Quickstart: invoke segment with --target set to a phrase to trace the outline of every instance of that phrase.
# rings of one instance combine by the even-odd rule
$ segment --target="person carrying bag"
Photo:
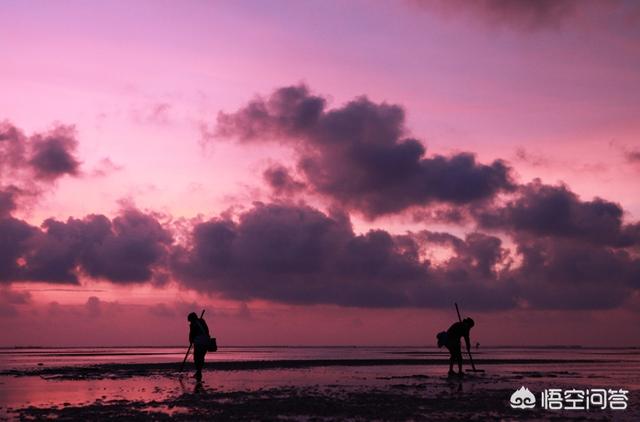
[[[188,320],[190,323],[189,342],[194,346],[194,363],[196,368],[196,372],[194,376],[199,382],[202,378],[202,369],[204,365],[205,356],[208,351],[214,352],[217,351],[217,344],[216,339],[210,336],[209,329],[205,321],[202,317],[198,317],[196,313],[193,312],[188,315]]]

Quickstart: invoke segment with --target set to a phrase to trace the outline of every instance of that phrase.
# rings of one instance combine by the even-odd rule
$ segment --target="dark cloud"
[[[468,208],[456,206],[431,206],[431,207],[414,210],[411,214],[413,222],[430,223],[434,222],[437,223],[443,223],[457,225],[463,225],[471,219]]]
[[[478,20],[492,27],[506,27],[517,30],[530,31],[561,27],[565,22],[575,17],[580,7],[590,2],[575,0],[477,0],[473,1],[455,0],[412,0],[412,4],[424,9],[438,13],[448,17],[457,17],[462,16]]]
[[[75,137],[75,129],[71,126],[58,126],[44,134],[37,134],[31,137],[31,155],[28,163],[34,168],[37,177],[41,179],[50,180],[54,180],[64,175],[78,175],[80,162],[74,157],[74,153],[77,147],[78,142]]]
[[[57,283],[78,283],[78,274],[85,274],[91,277],[121,283],[152,281],[155,268],[163,263],[172,242],[172,236],[154,217],[134,209],[128,209],[112,220],[102,215],[93,215],[80,219],[70,218],[65,222],[49,219],[44,222],[41,229],[32,226],[20,220],[10,218],[0,219],[0,280],[7,282],[16,281],[43,281]]]
[[[623,225],[623,210],[620,205],[597,197],[591,201],[583,201],[564,185],[556,186],[546,185],[537,180],[519,188],[517,197],[502,207],[476,211],[476,217],[482,227],[529,233],[533,235],[574,238],[602,245],[622,247],[631,246],[640,242],[640,229],[638,225]]]
[[[112,281],[126,282],[131,281],[146,281],[151,279],[153,265],[159,263],[165,254],[166,248],[172,241],[171,235],[153,216],[145,214],[133,209],[129,209],[113,220],[110,233],[104,237],[99,245],[95,245],[85,257],[82,262],[84,270],[93,277],[102,277]]]
[[[470,307],[487,309],[513,306],[510,295],[495,290],[491,285],[498,273],[493,268],[503,257],[499,239],[477,235],[460,241],[452,260],[442,268],[432,266],[429,261],[421,258],[419,238],[411,236],[395,236],[383,230],[373,230],[361,235],[354,234],[347,216],[340,214],[328,215],[307,206],[279,204],[258,204],[255,208],[241,215],[238,222],[225,219],[216,219],[195,225],[189,247],[176,250],[173,262],[175,272],[186,284],[199,290],[219,292],[232,299],[247,300],[256,298],[296,304],[313,304],[320,303],[364,307],[448,307],[455,297],[467,299]],[[465,275],[452,281],[453,273]]]
[[[277,140],[293,146],[299,155],[298,169],[313,190],[371,218],[435,202],[466,204],[493,198],[498,192],[511,190],[513,186],[509,167],[498,159],[489,165],[478,163],[473,154],[464,152],[448,156],[437,155],[427,156],[425,149],[419,141],[405,137],[404,111],[400,106],[383,103],[374,103],[365,97],[358,98],[339,108],[328,110],[324,99],[311,94],[305,85],[278,88],[268,99],[257,98],[235,113],[219,113],[216,134],[220,137],[233,137],[242,142],[258,142]]]
[[[263,171],[263,177],[269,186],[276,195],[290,196],[304,189],[305,188],[305,184],[297,180],[291,175],[289,170],[283,166],[279,165],[274,165]]]
[[[27,138],[22,131],[7,121],[2,121],[0,124],[0,176],[4,176],[10,171],[24,166],[26,162],[26,156]]]
[[[28,137],[19,129],[8,121],[1,121],[0,126],[0,217],[5,217],[10,215],[15,211],[23,207],[51,187],[52,182],[65,175],[77,176],[79,172],[79,162],[75,156],[77,144],[73,127],[59,125],[44,133],[38,133]]]
[[[38,229],[30,225],[25,222],[14,218],[9,217],[0,219],[0,282],[7,282],[20,280],[24,270],[24,256],[28,250],[28,242],[38,233]]]
[[[176,247],[172,261],[174,274],[188,286],[206,292],[216,292],[235,300],[261,299],[294,304],[331,304],[361,307],[445,307],[456,301],[462,301],[471,309],[501,309],[524,306],[546,309],[591,309],[610,308],[621,305],[633,291],[640,289],[640,260],[624,248],[607,247],[575,237],[540,236],[523,233],[514,235],[515,250],[508,249],[499,237],[479,232],[468,233],[463,239],[450,233],[425,231],[403,235],[393,235],[383,230],[372,230],[363,234],[354,234],[347,216],[340,213],[329,215],[307,206],[280,204],[260,204],[240,215],[238,221],[222,218],[195,224],[188,246]],[[444,255],[434,260],[433,255]]]
[[[522,297],[528,306],[541,309],[594,309],[613,308],[623,303],[632,293],[640,289],[640,260],[625,250],[600,247],[596,245],[579,241],[574,239],[523,237],[518,240],[518,251],[522,257],[522,265],[514,270],[512,276],[518,281]]]
[[[4,188],[5,189],[0,189],[0,219],[8,216],[17,209],[17,198],[21,192],[19,188],[11,185]]]
[[[243,108],[233,114],[219,113],[215,132],[217,136],[228,137],[235,137],[246,142],[265,140],[269,138],[273,139],[290,140],[293,136],[304,138],[315,127],[323,114],[326,106],[326,100],[322,97],[311,95],[307,87],[302,85],[285,87],[278,89],[267,99],[257,98],[250,102]],[[398,108],[398,114],[403,112]]]
[[[383,230],[371,230],[362,234],[354,233],[348,215],[335,211],[328,214],[308,206],[283,203],[258,204],[234,219],[226,216],[194,224],[185,245],[173,245],[170,233],[152,216],[136,210],[126,210],[112,220],[100,215],[65,221],[47,220],[40,229],[14,218],[0,219],[0,280],[77,283],[80,275],[121,283],[154,281],[156,272],[169,272],[186,287],[243,301],[256,299],[295,304],[329,304],[357,307],[446,307],[455,301],[463,301],[468,309],[491,310],[527,306],[539,309],[599,309],[619,306],[640,289],[640,259],[628,248],[603,244],[580,235],[543,235],[522,229],[510,233],[515,249],[510,250],[498,236],[475,231],[460,237],[449,233],[425,231],[395,235]],[[86,303],[90,313],[101,309],[100,303]],[[167,310],[158,308],[151,311],[159,315]],[[638,233],[638,226],[626,226]]]

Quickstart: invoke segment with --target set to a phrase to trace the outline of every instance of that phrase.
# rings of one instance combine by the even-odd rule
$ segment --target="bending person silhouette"
[[[194,345],[194,362],[196,370],[194,377],[199,381],[202,379],[202,371],[204,364],[205,357],[210,339],[209,329],[204,319],[198,317],[196,313],[193,312],[188,315],[188,321],[190,322],[189,341]]]
[[[469,318],[465,318],[463,321],[454,323],[446,332],[446,340],[444,345],[446,346],[450,354],[450,362],[448,375],[451,376],[455,375],[453,368],[453,364],[457,361],[459,370],[458,375],[463,377],[462,363],[461,338],[464,338],[467,351],[470,351],[470,341],[469,337],[471,328],[475,325],[473,319]]]

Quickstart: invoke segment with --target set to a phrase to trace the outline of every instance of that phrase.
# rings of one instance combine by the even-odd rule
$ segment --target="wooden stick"
[[[189,347],[186,353],[183,361],[181,367],[180,372],[182,372],[187,359],[191,349],[193,343],[190,343]],[[200,318],[201,320],[205,312],[205,310],[203,310],[200,316]]]

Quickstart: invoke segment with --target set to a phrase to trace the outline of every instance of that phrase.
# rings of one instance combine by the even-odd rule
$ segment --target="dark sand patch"
[[[461,420],[480,421],[501,419],[514,420],[609,420],[613,419],[628,420],[622,413],[614,414],[610,412],[551,412],[540,409],[522,411],[510,408],[507,401],[513,390],[504,388],[461,389],[450,389],[445,385],[434,391],[435,385],[418,384],[403,384],[401,389],[392,384],[389,388],[352,387],[339,386],[318,388],[314,387],[293,387],[265,388],[253,391],[222,392],[202,387],[166,400],[149,402],[116,400],[96,402],[90,405],[46,408],[27,407],[17,411],[18,418],[42,420],[53,419],[62,421],[71,420],[165,420],[169,419],[181,421],[208,420],[419,420],[442,421]]]

